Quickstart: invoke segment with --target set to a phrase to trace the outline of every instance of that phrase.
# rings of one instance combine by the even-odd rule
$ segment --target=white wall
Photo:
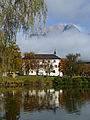
[[[61,76],[62,78],[63,74],[62,72],[59,72],[59,63],[62,61],[59,59],[49,59],[50,62],[48,63],[52,64],[53,68],[53,72],[55,69],[55,73],[51,72],[50,71],[50,76]],[[48,72],[47,74],[44,68],[40,68],[38,74],[39,75],[48,75],[49,76]],[[36,71],[34,70],[30,70],[29,73],[29,75],[36,75]],[[41,66],[43,64],[41,59],[40,62]],[[24,75],[26,75],[25,71],[24,70]],[[47,61],[48,61],[48,60],[47,59]],[[57,66],[57,67],[56,68],[56,66]]]

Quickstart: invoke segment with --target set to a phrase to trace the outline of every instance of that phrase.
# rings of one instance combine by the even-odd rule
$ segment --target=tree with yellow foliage
[[[35,25],[34,27],[35,22],[40,23],[44,23],[45,25],[47,13],[47,7],[45,1],[46,0],[0,0],[0,60],[2,60],[2,68],[1,66],[0,71],[6,71],[9,69],[5,66],[7,66],[7,62],[6,62],[10,53],[7,51],[9,50],[7,50],[10,43],[11,42],[13,41],[16,42],[16,38],[17,32],[19,32],[21,30],[25,31],[30,30],[34,30]]]

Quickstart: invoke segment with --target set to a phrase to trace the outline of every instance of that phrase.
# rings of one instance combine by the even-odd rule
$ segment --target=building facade
[[[62,78],[63,74],[60,70],[60,66],[61,58],[57,56],[56,55],[55,51],[54,54],[35,54],[32,56],[27,56],[23,58],[24,62],[24,67],[23,72],[24,70],[24,75],[38,75],[53,76],[61,76]]]

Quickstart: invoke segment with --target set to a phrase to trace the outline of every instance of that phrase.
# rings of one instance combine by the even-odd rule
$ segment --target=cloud
[[[53,53],[54,49],[58,50],[57,51],[57,55],[59,55],[61,57],[65,57],[67,54],[72,53],[79,53],[81,54],[81,58],[84,60],[89,60],[90,62],[90,55],[89,57],[90,51],[90,36],[79,32],[66,31],[66,32],[61,33],[58,31],[55,32],[43,37],[35,37],[29,38],[31,37],[26,37],[26,35],[22,35],[17,37],[17,42],[19,45],[21,49],[22,53],[27,52],[34,51],[32,52],[39,53]]]
[[[58,55],[61,57],[65,57],[67,54],[72,53],[80,53],[83,60],[89,60],[90,62],[90,55],[89,57],[90,51],[90,36],[83,33],[77,32],[68,31],[61,33],[58,31],[55,32],[43,37],[33,37],[31,38],[27,36],[22,34],[18,36],[17,37],[17,42],[19,45],[21,49],[22,53],[27,52],[34,51],[32,52],[39,53],[53,53],[54,49],[58,50],[57,51],[57,55]],[[90,0],[46,0],[47,5],[48,9],[48,18],[49,24],[54,23],[58,21],[60,23],[76,23],[76,24],[80,30],[81,31],[83,31],[81,26],[83,26],[83,30],[84,29],[89,31],[90,29],[88,26],[90,25]]]
[[[88,0],[46,0],[47,5],[48,9],[49,16],[48,16],[49,18],[47,19],[50,19],[50,15],[54,17],[52,18],[54,18],[61,22],[71,22],[76,23],[74,22],[81,24],[88,24],[90,20],[90,1]]]

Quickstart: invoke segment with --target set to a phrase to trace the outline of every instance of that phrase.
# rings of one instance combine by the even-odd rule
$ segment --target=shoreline
[[[9,87],[19,87],[28,86],[33,87],[31,86],[35,87],[42,86],[40,87],[44,86],[42,87],[47,86],[69,86],[67,87],[72,86],[77,86],[82,87],[80,86],[89,85],[90,87],[90,78],[86,77],[49,77],[49,76],[45,78],[43,77],[45,76],[17,76],[16,78],[8,77],[1,79],[0,80],[0,86]]]

